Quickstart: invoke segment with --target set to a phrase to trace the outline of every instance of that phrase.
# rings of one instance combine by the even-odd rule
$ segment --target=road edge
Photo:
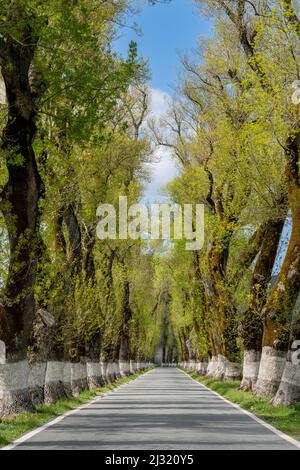
[[[152,371],[152,367],[151,369],[141,374],[137,377],[108,391],[90,400],[76,408],[72,410],[68,411],[46,423],[36,428],[31,431],[27,432],[18,438],[13,441],[12,443],[0,448],[0,451],[9,451],[14,449],[20,444],[25,442],[34,436],[46,430],[56,424],[60,422],[69,416],[74,414],[98,402],[107,396],[122,388],[127,386],[137,380],[141,377],[146,375]]]
[[[255,421],[274,433],[281,438],[287,441],[291,444],[295,445],[300,450],[300,442],[271,425],[247,410],[243,409],[240,405],[232,402],[221,395],[217,392],[211,389],[207,386],[193,378],[188,373],[181,369],[176,368],[200,386],[205,388],[228,404],[229,404],[243,413],[250,417]]]

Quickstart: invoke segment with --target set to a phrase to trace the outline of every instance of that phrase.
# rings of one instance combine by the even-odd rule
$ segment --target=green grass
[[[96,397],[100,396],[117,387],[133,380],[151,369],[151,367],[144,371],[118,380],[112,384],[90,391],[84,391],[79,396],[60,400],[54,404],[48,405],[42,405],[37,407],[36,412],[32,413],[21,413],[13,418],[5,418],[0,421],[0,448],[9,444],[22,435],[34,429],[71,410],[75,409]]]
[[[240,382],[236,381],[232,382],[227,382],[216,380],[212,378],[204,377],[200,376],[196,373],[185,370],[191,377],[215,391],[230,401],[239,405],[278,429],[298,440],[300,440],[300,402],[290,406],[273,406],[268,399],[254,397],[251,392],[246,392],[239,390]]]

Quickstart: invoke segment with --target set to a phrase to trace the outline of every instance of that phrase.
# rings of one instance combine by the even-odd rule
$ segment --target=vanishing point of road
[[[267,427],[250,415],[226,401],[177,369],[169,368],[156,368],[133,381],[119,387],[59,420],[28,435],[11,448],[18,450],[69,450],[73,449],[92,450],[223,450],[295,450],[299,449],[293,440],[286,440],[282,435]]]

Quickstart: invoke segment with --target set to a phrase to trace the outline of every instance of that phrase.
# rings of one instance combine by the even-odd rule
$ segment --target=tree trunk
[[[80,224],[79,223],[76,212],[76,205],[74,202],[70,202],[67,206],[64,212],[64,220],[68,231],[69,245],[69,261],[72,271],[78,273],[81,271],[82,263],[82,240]]]
[[[194,283],[192,292],[194,304],[193,326],[198,337],[200,342],[202,337],[206,346],[206,350],[204,354],[207,358],[210,352],[210,337],[207,325],[207,302],[206,295],[205,286],[203,282],[203,278],[200,267],[200,259],[199,252],[195,251],[193,255],[194,273]],[[197,310],[197,304],[201,305],[201,313],[198,317],[196,314]],[[203,352],[199,355],[203,357]]]
[[[188,349],[186,343],[186,336],[184,331],[182,330],[183,331],[179,332],[179,340],[181,352],[181,360],[183,361],[187,361],[188,359]]]
[[[241,387],[244,390],[251,390],[255,384],[258,376],[262,345],[263,325],[261,317],[261,310],[266,298],[268,286],[270,282],[273,268],[283,227],[283,221],[270,219],[265,226],[264,234],[258,258],[253,273],[250,290],[250,300],[248,308],[244,315],[241,323],[240,332],[244,347],[244,360],[243,377]]]
[[[38,248],[38,219],[39,213],[38,204],[41,191],[41,182],[32,145],[36,134],[36,126],[37,114],[35,108],[35,103],[30,84],[29,71],[34,55],[34,40],[28,27],[24,33],[25,46],[16,44],[8,38],[1,53],[1,69],[5,85],[8,104],[8,116],[7,123],[2,136],[2,148],[5,152],[8,175],[8,180],[1,194],[1,207],[8,231],[10,250],[9,270],[5,292],[5,307],[7,322],[2,332],[7,349],[7,353],[11,360],[25,359],[29,336],[34,316],[34,300],[33,289]]]
[[[117,336],[118,332],[115,323],[115,303],[112,271],[115,258],[115,251],[109,249],[104,255],[101,265],[102,269],[103,281],[102,285],[104,298],[102,307],[103,311],[103,326],[101,329],[101,354],[102,376],[105,382],[110,382],[110,371],[109,373],[110,364],[114,357],[114,340]]]
[[[272,292],[262,312],[264,324],[263,341],[263,360],[259,372],[258,380],[254,390],[257,396],[274,396],[279,387],[284,369],[291,332],[292,314],[298,295],[300,287],[300,194],[299,159],[300,119],[298,114],[296,122],[290,132],[285,145],[286,166],[285,171],[288,189],[288,195],[289,205],[292,215],[292,232],[287,252],[276,283]],[[289,388],[294,386],[293,382],[284,386],[287,394]],[[295,396],[294,392],[290,394]]]
[[[95,277],[95,271],[94,252],[93,252],[96,240],[95,237],[94,230],[90,229],[87,234],[85,244],[84,270],[85,272],[86,277],[88,280],[92,280],[94,283]]]
[[[124,286],[122,308],[121,324],[120,341],[120,352],[119,359],[121,360],[128,361],[130,358],[130,350],[129,323],[132,317],[132,313],[131,311],[129,299],[130,293],[130,288],[128,279],[125,279]]]
[[[7,366],[10,372],[7,376],[4,370],[0,386],[5,391],[0,412],[11,414],[24,409],[33,409],[28,391],[28,365],[26,357],[30,334],[35,314],[35,306],[33,289],[35,281],[35,273],[39,250],[38,245],[39,238],[37,234],[39,214],[38,204],[42,186],[32,145],[36,134],[37,112],[35,108],[35,95],[31,90],[30,71],[38,39],[34,35],[23,13],[17,12],[15,21],[22,21],[21,41],[17,43],[10,35],[0,37],[0,60],[1,70],[5,85],[8,108],[7,123],[3,131],[1,147],[5,154],[8,173],[8,180],[1,194],[1,207],[7,227],[10,246],[10,255],[7,281],[4,291],[4,308],[0,317],[0,338],[5,342]]]
[[[239,378],[241,372],[238,367],[239,363],[239,348],[237,343],[238,333],[238,327],[236,317],[236,311],[227,289],[226,269],[229,252],[229,247],[233,231],[224,229],[220,239],[213,242],[208,254],[208,262],[212,287],[214,295],[214,307],[211,316],[213,320],[210,327],[212,331],[215,352],[215,356],[212,364],[216,365],[214,370],[210,367],[211,374],[218,378],[224,378],[228,379]]]
[[[54,245],[55,251],[57,251],[65,256],[66,256],[66,242],[63,231],[63,215],[60,213],[58,213],[54,221],[55,242]]]

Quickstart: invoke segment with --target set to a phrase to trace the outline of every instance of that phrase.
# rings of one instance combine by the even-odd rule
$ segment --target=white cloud
[[[151,114],[154,118],[158,118],[158,119],[164,115],[168,110],[170,100],[171,100],[170,96],[166,93],[158,89],[152,88],[151,89],[150,100]]]
[[[160,147],[155,153],[155,157],[158,161],[150,165],[151,177],[151,182],[145,186],[144,196],[144,200],[151,202],[162,200],[164,199],[162,192],[162,188],[170,181],[176,177],[178,173],[175,163],[171,156],[171,152],[168,148]],[[161,90],[152,88],[151,90],[150,103],[151,110],[150,115],[158,122],[161,117],[167,113],[171,97],[166,93]]]

